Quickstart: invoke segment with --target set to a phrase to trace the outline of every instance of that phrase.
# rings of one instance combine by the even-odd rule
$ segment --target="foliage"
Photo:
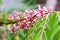
[[[56,15],[56,12],[52,12],[49,16],[48,18],[44,18],[42,19],[41,17],[38,21],[32,24],[31,27],[29,30],[22,30],[21,28],[20,30],[17,30],[18,38],[19,38],[19,40],[60,40],[60,25],[58,24],[58,16]],[[9,36],[10,39],[12,37],[13,38],[13,36],[11,35],[9,36],[9,33],[7,34]],[[16,36],[16,34],[12,34]],[[11,40],[13,40],[12,38]],[[10,36],[12,36],[10,37]],[[16,39],[16,38],[15,38]]]
[[[32,5],[37,3],[38,0],[24,0],[24,4],[25,3],[29,5]]]

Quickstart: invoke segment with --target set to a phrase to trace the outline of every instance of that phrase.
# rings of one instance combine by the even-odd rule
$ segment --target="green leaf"
[[[54,35],[53,40],[60,40],[60,30]]]
[[[47,23],[46,26],[47,29],[44,34],[45,34],[45,38],[48,40],[53,40],[54,35],[60,30],[59,26],[58,25],[58,18],[56,14],[56,12],[54,12],[50,14],[48,19],[46,23]]]
[[[8,40],[15,40],[15,35],[13,33],[7,32],[7,36]]]
[[[24,32],[21,28],[20,30],[17,30],[17,34],[18,34],[20,39],[23,40],[25,36]]]

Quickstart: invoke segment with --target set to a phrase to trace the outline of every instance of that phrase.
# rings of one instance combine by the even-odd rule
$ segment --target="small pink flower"
[[[28,28],[27,24],[22,24],[21,28],[24,29],[28,29]]]
[[[12,15],[15,16],[19,16],[19,12],[14,11]]]

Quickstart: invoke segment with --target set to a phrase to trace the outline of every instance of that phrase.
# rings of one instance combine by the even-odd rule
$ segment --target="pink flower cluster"
[[[25,10],[25,12],[18,12],[14,11],[13,14],[9,15],[10,19],[10,20],[17,21],[17,23],[13,24],[13,28],[12,26],[11,31],[15,32],[16,30],[21,28],[24,29],[29,29],[29,27],[32,23],[37,21],[40,17],[45,17],[49,12],[50,14],[51,10],[52,9],[44,7],[42,8],[39,7],[37,10],[31,10],[29,11]]]

